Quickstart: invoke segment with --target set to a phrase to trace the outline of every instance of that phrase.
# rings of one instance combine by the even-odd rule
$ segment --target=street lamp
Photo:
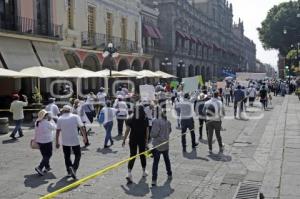
[[[114,47],[112,43],[108,43],[107,47],[104,48],[103,53],[103,57],[105,58],[109,57],[110,60],[119,56],[119,53],[118,53],[116,48]],[[109,76],[111,79],[112,75],[112,64],[110,64],[109,67]]]
[[[172,62],[170,61],[168,57],[165,57],[163,61],[162,60],[161,65],[162,67],[164,72],[168,72],[168,68],[172,66]]]
[[[180,60],[177,66],[177,77],[181,78],[180,79],[180,81],[182,81],[183,73],[182,69],[184,69],[186,65],[185,64],[183,61],[184,60]]]

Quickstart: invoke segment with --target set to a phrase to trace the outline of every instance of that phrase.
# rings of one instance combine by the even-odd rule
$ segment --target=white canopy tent
[[[172,78],[176,78],[176,76],[166,73],[162,71],[156,71],[155,73],[158,75],[162,76],[160,77],[165,79]]]
[[[36,76],[20,72],[18,72],[2,68],[0,68],[0,77],[15,78],[33,77],[37,77]]]
[[[139,76],[139,72],[137,71],[132,70],[128,69],[125,70],[119,72],[123,73],[121,74],[125,74],[131,77],[135,77]]]

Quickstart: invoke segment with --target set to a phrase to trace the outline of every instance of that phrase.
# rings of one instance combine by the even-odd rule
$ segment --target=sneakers
[[[212,152],[214,151],[210,150],[207,152],[211,155],[214,153]]]
[[[144,178],[148,176],[148,173],[145,169],[143,172],[143,175],[142,175]]]
[[[10,137],[14,140],[16,140],[16,137],[12,134],[8,137]]]
[[[44,174],[44,172],[38,167],[36,167],[35,170],[40,176],[43,176]]]
[[[219,153],[223,153],[224,152],[225,144],[223,142],[221,149],[220,147]]]
[[[196,143],[192,145],[192,148],[196,148],[199,144],[200,143]]]
[[[53,169],[49,167],[50,168],[45,168],[44,171],[44,173],[47,173],[51,171]]]
[[[127,183],[128,184],[132,184],[133,182],[131,173],[128,173],[126,177]]]
[[[157,181],[156,180],[152,180],[152,184],[151,182],[152,187],[158,186],[157,185]]]
[[[73,167],[69,167],[69,169],[71,176],[73,179],[77,179],[76,176],[76,172]]]
[[[23,134],[20,134],[19,137],[20,138],[24,136]]]

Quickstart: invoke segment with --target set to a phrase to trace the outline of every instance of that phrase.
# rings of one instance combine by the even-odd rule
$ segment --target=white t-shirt
[[[249,97],[253,98],[254,97],[256,96],[256,89],[254,88],[249,88],[248,93],[249,91]]]
[[[28,102],[25,102],[16,100],[12,102],[10,108],[10,112],[14,113],[13,114],[13,120],[20,120],[24,119],[24,115],[23,108],[24,107],[28,105]]]
[[[105,100],[107,95],[106,94],[105,92],[98,92],[97,95],[97,97],[99,104],[104,105],[105,105],[106,100]]]
[[[38,126],[35,126],[35,141],[38,143],[48,143],[53,141],[53,132],[56,128],[56,125],[53,120],[49,121],[46,119],[44,119],[39,122]]]
[[[62,145],[67,146],[76,146],[80,145],[78,137],[78,127],[83,127],[83,124],[80,119],[78,115],[75,115],[71,113],[66,113],[59,117],[59,118],[57,122],[57,129],[60,130],[61,130],[61,139]]]
[[[48,105],[47,105],[45,109],[48,113],[49,111],[49,113],[51,117],[56,119],[58,118],[58,114],[60,114],[60,113],[59,109],[57,105],[53,103],[52,103]]]
[[[109,122],[113,121],[113,120],[116,115],[117,110],[113,108],[108,107],[104,107],[101,111],[102,112],[104,112],[104,120],[103,125],[104,125]]]
[[[127,117],[128,113],[128,109],[127,105],[125,101],[119,101],[117,98],[116,100],[113,107],[116,109],[117,109],[117,115],[121,117],[121,116],[123,117]]]
[[[151,108],[149,107],[151,106],[148,106],[144,107],[144,110],[146,114],[146,118],[147,117],[149,122],[149,126],[152,126],[153,116],[153,112]]]

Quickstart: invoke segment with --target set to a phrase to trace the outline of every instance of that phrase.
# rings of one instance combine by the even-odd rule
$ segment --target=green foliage
[[[300,2],[294,1],[288,1],[290,2],[285,2],[275,6],[268,12],[266,19],[262,22],[262,26],[257,29],[259,33],[259,37],[265,49],[274,49],[278,50],[282,55],[286,55],[289,51],[289,48],[291,45],[300,41],[300,18],[297,18],[297,14],[300,14],[300,10],[299,8]],[[285,28],[287,32],[285,35],[283,32]]]
[[[42,102],[43,98],[38,88],[36,87],[35,86],[32,98],[35,103],[40,104]]]

